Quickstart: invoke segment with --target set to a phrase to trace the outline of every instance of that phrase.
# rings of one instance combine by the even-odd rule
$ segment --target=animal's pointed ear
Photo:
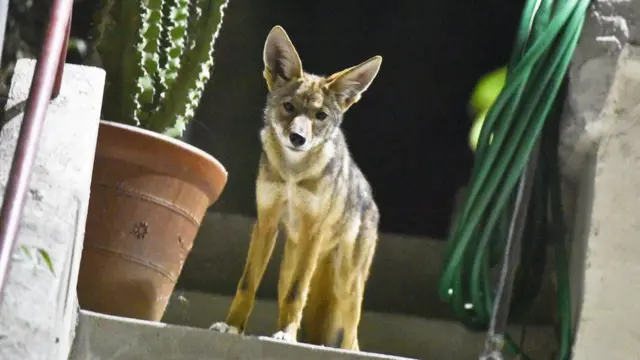
[[[380,68],[382,60],[382,56],[375,56],[370,59],[360,64],[331,75],[327,80],[327,88],[337,94],[344,112],[353,104],[359,100],[362,94],[370,85],[376,76]]]
[[[274,26],[267,37],[264,48],[263,53],[264,68],[263,75],[266,81],[269,91],[278,86],[289,81],[301,78],[303,73],[301,61],[297,52],[291,41],[285,31],[281,26]]]

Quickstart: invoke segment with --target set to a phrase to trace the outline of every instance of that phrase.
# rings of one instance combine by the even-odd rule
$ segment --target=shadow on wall
[[[259,6],[253,0],[232,0],[226,14],[221,36],[216,46],[214,74],[201,103],[196,120],[190,127],[187,140],[218,158],[229,171],[229,184],[213,210],[255,216],[254,186],[260,149],[258,136],[266,90],[262,77],[262,51],[265,38],[272,26],[279,24],[287,30],[299,52],[306,70],[313,73],[326,74],[357,64],[379,53],[384,59],[380,73],[361,101],[349,110],[343,125],[354,157],[372,184],[382,215],[381,231],[443,238],[447,230],[454,194],[466,182],[472,165],[472,157],[467,146],[467,136],[470,120],[467,115],[467,103],[470,91],[478,77],[507,62],[513,37],[524,1],[490,0],[474,1],[426,1],[365,2],[353,0],[325,1],[272,0]]]

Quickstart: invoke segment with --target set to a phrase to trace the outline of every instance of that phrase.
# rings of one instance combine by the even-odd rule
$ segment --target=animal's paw
[[[217,322],[213,324],[212,324],[209,329],[220,333],[239,334],[240,332],[238,328],[229,325],[224,322]]]
[[[295,340],[291,335],[284,331],[279,331],[272,336],[272,337],[277,340],[288,342],[295,342]]]

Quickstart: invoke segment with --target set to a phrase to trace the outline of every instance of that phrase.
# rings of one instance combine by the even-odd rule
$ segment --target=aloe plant
[[[93,55],[107,74],[103,105],[103,115],[105,119],[137,126],[173,137],[180,137],[186,128],[187,123],[193,118],[213,66],[213,49],[221,27],[225,9],[229,0],[101,0],[94,20]]]

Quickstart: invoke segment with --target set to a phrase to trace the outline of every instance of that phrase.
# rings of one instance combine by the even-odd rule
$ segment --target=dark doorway
[[[471,123],[466,111],[470,90],[480,76],[507,62],[524,1],[424,1],[402,0],[393,2],[344,0],[328,1],[271,0],[267,1],[231,0],[225,16],[221,35],[216,46],[214,72],[188,136],[188,141],[217,157],[229,170],[229,182],[223,196],[211,210],[255,215],[254,185],[259,153],[258,133],[266,90],[262,77],[262,46],[270,27],[279,24],[286,29],[299,52],[306,70],[313,73],[328,74],[363,61],[376,54],[382,55],[384,59],[380,73],[361,101],[350,110],[345,119],[344,128],[354,157],[372,184],[382,215],[382,231],[442,238],[446,235],[455,192],[467,182],[473,159],[467,145],[467,134]]]

